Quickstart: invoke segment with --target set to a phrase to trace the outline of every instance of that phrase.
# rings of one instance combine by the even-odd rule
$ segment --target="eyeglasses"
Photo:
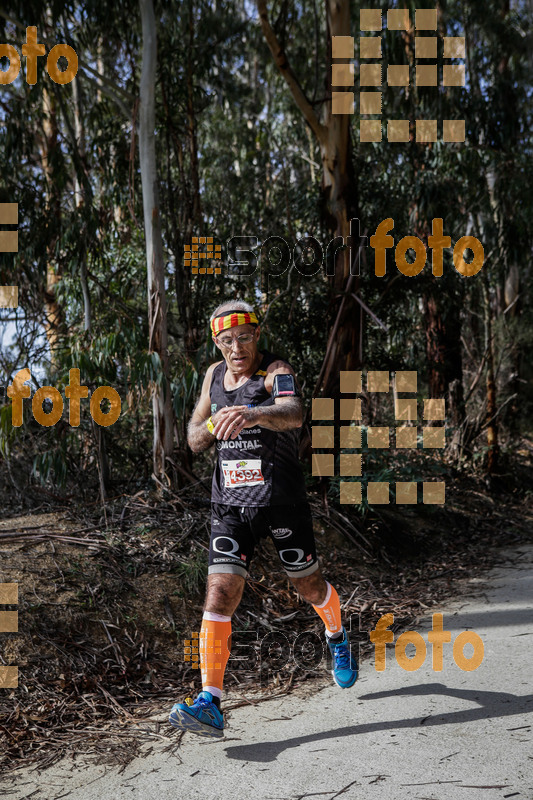
[[[217,342],[223,347],[228,349],[232,347],[234,342],[238,340],[239,344],[245,345],[249,344],[253,341],[255,334],[249,333],[251,334],[242,334],[236,337],[229,337],[217,338]]]

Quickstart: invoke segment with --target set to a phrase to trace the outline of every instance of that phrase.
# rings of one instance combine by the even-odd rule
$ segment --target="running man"
[[[324,623],[326,639],[332,655],[334,681],[342,688],[352,687],[358,676],[358,666],[350,651],[347,632],[342,623],[339,598],[336,589],[323,578],[317,559],[311,513],[306,496],[304,476],[299,461],[299,435],[303,417],[301,394],[294,371],[288,362],[258,347],[260,327],[252,306],[242,300],[222,303],[212,314],[210,323],[212,338],[224,358],[208,367],[200,395],[188,427],[188,443],[194,453],[202,452],[216,443],[216,462],[212,481],[211,532],[207,586],[199,642],[202,690],[192,704],[176,703],[171,710],[169,721],[175,727],[209,737],[222,737],[224,725],[220,704],[225,670],[231,648],[231,619],[239,604],[256,544],[267,535],[272,539],[283,567],[300,596],[312,606]]]

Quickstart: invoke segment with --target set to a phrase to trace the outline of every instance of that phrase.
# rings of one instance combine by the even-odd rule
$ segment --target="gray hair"
[[[231,300],[223,303],[218,306],[212,314],[210,318],[210,322],[212,322],[214,318],[226,310],[231,310],[247,312],[251,313],[255,313],[255,310],[253,306],[245,301],[241,300]]]

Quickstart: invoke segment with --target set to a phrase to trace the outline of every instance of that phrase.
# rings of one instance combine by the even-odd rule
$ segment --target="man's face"
[[[212,337],[216,345],[227,362],[228,367],[234,372],[243,372],[250,368],[257,356],[258,349],[257,344],[259,339],[260,331],[259,327],[247,323],[230,328],[223,331],[216,336]]]

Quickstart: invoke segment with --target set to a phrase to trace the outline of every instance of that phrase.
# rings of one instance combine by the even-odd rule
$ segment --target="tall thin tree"
[[[157,171],[155,145],[155,95],[157,52],[157,41],[156,22],[152,0],[140,0],[143,44],[139,115],[139,151],[142,186],[146,249],[148,287],[149,353],[158,353],[161,366],[162,380],[160,384],[154,381],[151,385],[153,416],[153,475],[159,487],[170,481],[167,476],[165,458],[172,456],[174,419],[170,390],[167,323],[167,310],[162,236],[159,203],[159,184]]]
[[[267,0],[257,0],[258,11],[264,36],[277,66],[286,81],[295,102],[319,144],[322,162],[322,190],[323,205],[326,211],[326,224],[335,237],[342,237],[345,244],[350,236],[350,219],[358,217],[357,179],[353,164],[350,134],[350,115],[332,114],[330,101],[324,107],[322,121],[317,115],[290,63],[287,53],[276,35],[268,17]],[[332,303],[337,303],[338,310],[333,316],[329,332],[325,359],[315,391],[319,391],[321,385],[326,396],[332,396],[338,389],[339,370],[349,370],[360,366],[362,357],[361,340],[361,317],[359,305],[349,297],[358,289],[358,277],[350,275],[349,248],[337,252],[335,273],[330,280]],[[350,35],[350,0],[325,0],[328,51],[331,56],[331,36]],[[328,69],[327,94],[331,93],[331,71]]]

